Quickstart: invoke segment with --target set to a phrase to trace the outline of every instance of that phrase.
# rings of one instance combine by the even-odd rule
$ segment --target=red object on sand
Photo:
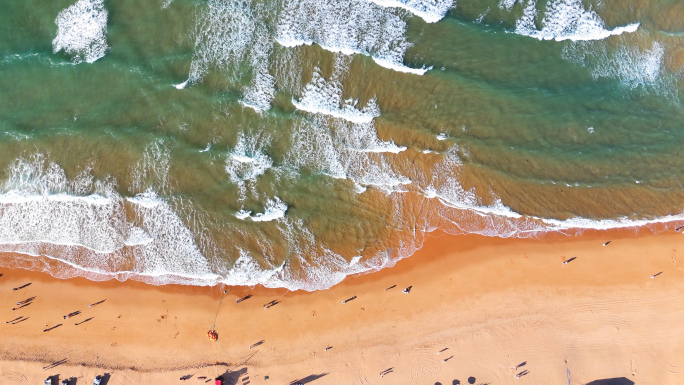
[[[218,334],[217,332],[213,330],[209,330],[207,333],[208,338],[213,341],[217,341],[218,339]]]
[[[215,378],[215,385],[221,385],[223,384],[223,380],[221,378],[217,378],[216,380]]]

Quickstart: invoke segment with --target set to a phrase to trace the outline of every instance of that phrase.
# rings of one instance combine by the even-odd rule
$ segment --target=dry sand
[[[196,377],[226,375],[228,385],[288,384],[297,379],[312,385],[337,384],[468,384],[568,384],[586,384],[598,379],[623,377],[638,384],[684,384],[684,285],[681,262],[684,257],[684,235],[671,232],[635,235],[632,230],[599,232],[570,237],[558,235],[541,240],[487,238],[480,236],[431,236],[417,254],[381,272],[350,278],[329,290],[310,293],[258,288],[231,288],[221,305],[216,324],[220,341],[211,343],[205,333],[212,327],[223,288],[156,287],[134,282],[93,282],[78,278],[61,281],[41,273],[1,268],[0,286],[0,384],[40,384],[48,376],[75,377],[78,384],[88,384],[96,374],[109,373],[108,384],[138,384],[205,383]],[[31,305],[15,311],[16,302],[36,296]],[[3,323],[20,316],[29,318],[17,324]],[[47,370],[42,368],[64,359],[66,363]],[[267,310],[262,306],[273,300],[282,301]],[[83,313],[65,320],[63,316],[75,310]],[[530,373],[516,380],[513,375],[524,370]],[[238,304],[235,300],[250,293],[252,297]],[[188,381],[179,381],[180,376],[192,374]],[[107,299],[91,309],[88,304]],[[32,282],[20,291],[11,289]],[[409,295],[400,290],[412,285]],[[249,350],[249,346],[263,340],[262,344]],[[358,297],[343,305],[343,299]],[[565,266],[561,262],[577,257]],[[45,333],[43,329],[62,325]],[[653,280],[649,276],[664,271]]]

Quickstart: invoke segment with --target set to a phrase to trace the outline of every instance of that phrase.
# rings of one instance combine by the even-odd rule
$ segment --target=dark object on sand
[[[43,332],[47,332],[62,326],[62,324],[57,324],[59,325],[56,325],[50,328],[44,329]]]
[[[99,385],[101,384],[102,376],[99,376],[99,375],[95,377],[92,383],[92,385]]]
[[[18,310],[27,306],[28,306],[32,304],[32,302],[27,302],[29,303],[24,303],[24,304],[15,308],[12,308],[13,311]]]
[[[596,380],[588,383],[585,385],[634,385],[635,383],[629,379],[628,379],[624,377],[619,377],[621,378],[615,378]]]
[[[100,301],[89,305],[89,307],[93,307],[106,301],[106,299]]]
[[[563,265],[567,265],[570,261],[571,262],[577,258],[578,257],[573,257],[569,259],[564,261],[563,264]]]
[[[67,319],[77,315],[81,314],[81,310],[70,313],[67,315],[63,316],[64,319]]]
[[[344,304],[357,298],[357,296],[353,296],[353,297],[347,299],[341,302]]]
[[[24,288],[31,285],[33,283],[29,283],[25,284],[21,286],[14,288],[13,287],[13,291],[16,291]]]
[[[236,303],[239,303],[252,297],[252,296],[253,295],[249,294],[244,297],[237,299],[236,298]]]
[[[273,300],[266,304],[263,305],[264,309],[267,309],[280,303],[282,301],[277,300]]]
[[[606,246],[612,242],[613,241],[608,241],[604,243],[603,246]]]
[[[409,294],[412,288],[412,286],[410,286],[401,291],[404,292],[402,293]]]
[[[22,305],[26,303],[30,302],[36,298],[35,296],[33,297],[31,297],[22,301],[16,303],[17,306]]]
[[[92,317],[88,318],[80,322],[73,324],[76,326],[77,326],[84,323],[89,321],[93,319],[95,317]]]

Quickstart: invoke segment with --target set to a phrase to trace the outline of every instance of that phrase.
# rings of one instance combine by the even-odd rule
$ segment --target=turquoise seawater
[[[4,5],[0,21],[0,251],[16,252],[1,263],[45,270],[58,277],[81,275],[94,279],[137,279],[152,283],[261,285],[309,290],[327,288],[353,273],[378,270],[414,253],[428,232],[439,229],[455,234],[475,233],[504,237],[527,237],[549,232],[635,226],[684,219],[684,111],[681,94],[684,65],[684,2],[657,0],[630,2],[599,0],[167,0],[145,2],[100,0],[24,1]]]

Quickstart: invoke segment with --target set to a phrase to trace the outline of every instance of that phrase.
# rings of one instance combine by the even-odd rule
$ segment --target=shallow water
[[[448,232],[527,237],[550,231],[633,226],[680,219],[684,206],[682,139],[682,71],[684,67],[684,4],[664,0],[629,2],[562,0],[451,1],[447,0],[309,0],[109,2],[96,0],[56,1],[47,6],[31,0],[10,5],[0,16],[6,32],[0,36],[0,245],[0,249],[26,255],[12,262],[63,277],[82,274],[92,279],[134,278],[153,283],[265,285],[310,290],[327,288],[353,273],[384,268],[419,248],[426,233],[439,228]]]

